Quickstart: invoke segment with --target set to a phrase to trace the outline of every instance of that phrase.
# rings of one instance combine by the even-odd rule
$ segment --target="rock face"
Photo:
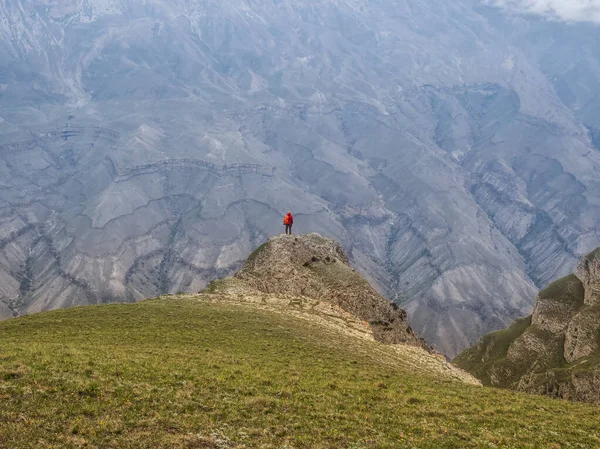
[[[292,209],[299,232],[316,232],[341,242],[356,269],[366,276],[376,289],[406,310],[416,331],[451,356],[486,334],[530,313],[538,288],[572,271],[580,256],[600,245],[599,68],[599,28],[511,16],[471,0],[342,0],[332,1],[297,0],[0,0],[0,319],[77,304],[138,300],[166,293],[199,291],[211,280],[235,272],[258,244],[281,231],[282,214]]]
[[[574,273],[583,284],[585,290],[584,303],[588,306],[593,306],[600,305],[600,248],[582,259],[575,269]]]
[[[369,323],[376,340],[386,344],[396,344],[401,343],[427,347],[423,340],[418,337],[408,325],[406,313],[374,290],[365,279],[350,266],[348,258],[340,244],[315,233],[307,235],[289,236],[284,235],[272,238],[253,253],[235,277],[258,291],[270,294],[280,294],[317,299],[329,302]]]
[[[453,362],[477,376],[486,384],[581,401],[600,402],[600,310],[598,299],[598,287],[600,283],[600,264],[597,256],[600,252],[598,249],[582,259],[573,274],[554,283],[540,293],[532,316],[516,322],[508,329],[485,336],[478,344],[459,355]]]

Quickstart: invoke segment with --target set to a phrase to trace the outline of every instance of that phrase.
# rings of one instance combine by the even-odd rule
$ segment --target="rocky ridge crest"
[[[340,244],[315,233],[303,235],[281,236],[273,237],[254,252],[235,276],[235,280],[243,282],[244,286],[264,294],[284,295],[302,302],[302,298],[327,302],[362,320],[368,324],[376,340],[385,344],[407,344],[432,350],[408,325],[406,312],[382,296],[357,272],[350,266],[348,257]]]
[[[234,276],[219,279],[210,283],[207,289],[192,297],[204,301],[244,305],[297,317],[328,328],[333,332],[342,332],[353,338],[364,339],[381,343],[379,354],[384,359],[389,356],[390,351],[417,372],[438,376],[451,381],[480,386],[480,381],[467,372],[448,362],[444,356],[438,353],[413,331],[408,324],[406,312],[380,295],[364,278],[350,266],[349,259],[339,243],[315,233],[310,234],[289,236],[282,235],[273,237],[254,251],[243,266]]]

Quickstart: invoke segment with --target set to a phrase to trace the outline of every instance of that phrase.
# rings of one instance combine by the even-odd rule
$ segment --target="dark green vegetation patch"
[[[147,301],[133,305],[114,305],[52,312],[0,323],[0,447],[223,448],[488,448],[592,448],[600,445],[596,408],[499,390],[468,386],[417,373],[392,356],[393,348],[350,337],[298,318],[241,305],[207,304],[188,297]]]
[[[584,302],[584,295],[585,293],[583,283],[573,274],[560,279],[551,284],[539,293],[539,298],[544,299],[554,299],[566,303],[573,303],[582,306]]]

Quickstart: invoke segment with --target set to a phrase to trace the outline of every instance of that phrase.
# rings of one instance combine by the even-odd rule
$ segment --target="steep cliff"
[[[487,335],[474,346],[460,354],[453,362],[469,371],[486,384],[580,401],[600,402],[600,264],[600,248],[583,258],[573,274],[554,283],[540,293],[532,316],[517,321],[508,329]]]

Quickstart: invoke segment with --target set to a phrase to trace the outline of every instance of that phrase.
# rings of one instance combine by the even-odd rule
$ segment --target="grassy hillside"
[[[469,372],[482,381],[484,385],[491,385],[490,374],[491,376],[491,368],[505,362],[506,356],[511,344],[527,330],[531,325],[531,316],[526,318],[516,320],[509,328],[488,334],[483,337],[478,344],[464,351],[452,361],[462,368]]]
[[[293,316],[248,305],[202,301],[192,297],[175,297],[128,305],[114,305],[64,310],[0,322],[0,447],[223,448],[544,448],[600,448],[600,431],[595,407],[505,391],[466,385],[416,371],[410,364],[398,358],[395,349]]]
[[[583,306],[585,293],[583,285],[573,273],[552,283],[544,289],[538,295],[539,299],[556,299],[564,303],[569,303],[579,307]]]

